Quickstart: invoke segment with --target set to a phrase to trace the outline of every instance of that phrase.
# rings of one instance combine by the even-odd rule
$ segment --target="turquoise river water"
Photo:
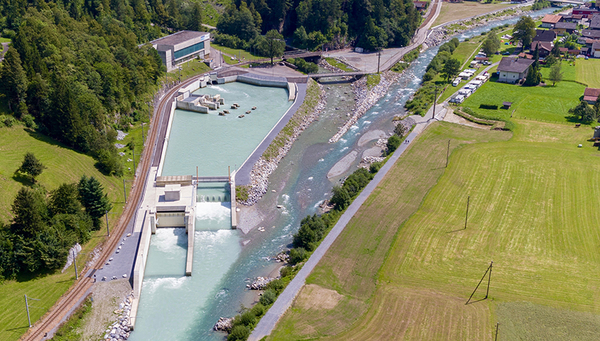
[[[329,196],[334,184],[356,169],[359,157],[345,175],[329,180],[326,176],[331,167],[352,150],[361,152],[373,146],[374,141],[359,146],[358,140],[366,132],[372,130],[392,131],[391,118],[402,112],[404,104],[419,87],[426,67],[437,52],[437,48],[431,48],[421,54],[390,89],[386,95],[358,121],[338,143],[331,144],[327,142],[346,118],[342,112],[351,110],[352,91],[349,84],[334,82],[325,85],[328,95],[327,107],[316,122],[306,129],[271,176],[269,190],[257,207],[264,215],[261,225],[267,227],[265,233],[254,230],[247,235],[230,228],[230,205],[219,200],[226,201],[227,194],[223,186],[205,186],[198,190],[193,276],[184,277],[187,241],[184,229],[160,229],[152,238],[136,328],[129,339],[134,341],[149,340],[225,340],[226,334],[212,331],[213,324],[222,316],[233,316],[239,312],[241,305],[249,306],[255,298],[245,287],[252,278],[268,275],[273,269],[275,264],[270,258],[289,245],[301,219],[307,215],[317,212],[318,204]],[[176,110],[162,175],[195,174],[195,167],[199,165],[200,175],[227,175],[227,165],[237,169],[271,129],[291,104],[284,89],[258,87],[235,83],[201,89],[199,93],[220,93],[227,103],[237,102],[243,107],[226,117],[193,113]],[[495,26],[515,23],[517,19],[508,19],[470,30],[459,35],[460,40],[475,36]],[[256,105],[258,110],[240,120],[236,116]],[[547,9],[534,13],[538,16],[553,11]],[[274,209],[275,204],[283,205],[283,210]]]

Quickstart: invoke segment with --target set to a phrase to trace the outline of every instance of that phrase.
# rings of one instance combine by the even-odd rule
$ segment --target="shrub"
[[[294,265],[299,263],[305,260],[306,256],[306,251],[305,249],[301,247],[297,247],[290,250],[290,256],[289,260],[290,264]]]
[[[240,324],[245,326],[252,327],[256,324],[256,315],[251,311],[246,311],[237,318],[235,319],[238,320],[235,324],[239,325]]]
[[[283,282],[281,279],[277,279],[268,283],[266,287],[267,289],[271,289],[275,291],[277,294],[278,295],[283,291],[285,287]]]
[[[383,163],[381,162],[375,162],[371,164],[369,168],[370,173],[374,174],[378,172],[383,165]]]
[[[22,121],[24,122],[26,127],[29,128],[33,129],[37,129],[37,126],[32,115],[27,114],[22,117]]]
[[[287,277],[292,274],[292,269],[290,267],[286,266],[280,268],[280,275],[283,279],[283,277]]]
[[[498,109],[498,105],[488,104],[480,104],[480,108],[485,109],[497,110]]]
[[[260,297],[259,302],[264,306],[268,306],[274,303],[277,297],[275,291],[271,289],[268,289],[264,291],[262,296]]]
[[[265,308],[262,304],[258,303],[250,310],[256,317],[261,317],[265,312]]]
[[[394,135],[390,137],[387,142],[387,149],[388,149],[387,153],[390,154],[391,154],[400,146],[401,140],[397,135]]]
[[[351,197],[346,189],[342,187],[336,186],[333,189],[333,193],[334,193],[330,201],[330,203],[334,204],[336,209],[338,210],[342,210],[346,208],[351,202]]]
[[[238,325],[233,328],[231,332],[227,338],[227,341],[229,341],[246,340],[250,335],[250,331],[246,326],[242,325]]]

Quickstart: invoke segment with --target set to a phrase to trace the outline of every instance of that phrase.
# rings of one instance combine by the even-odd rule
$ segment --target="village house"
[[[595,9],[593,9],[582,7],[578,8],[573,9],[572,14],[575,15],[581,15],[583,19],[584,18],[589,18],[593,16],[594,14],[598,14],[598,11]]]
[[[542,23],[539,27],[548,28],[554,28],[557,23],[561,21],[562,17],[559,15],[547,14],[541,19]]]
[[[564,15],[562,15],[562,19],[561,22],[570,22],[578,24],[580,24],[583,17],[581,16],[583,15],[566,14]]]
[[[596,103],[597,100],[600,95],[600,89],[596,88],[585,88],[584,93],[583,100],[592,105]]]
[[[572,22],[558,22],[554,27],[554,31],[557,35],[562,36],[566,34],[566,33],[571,34],[575,32],[577,28],[577,24]]]
[[[424,12],[426,9],[429,3],[425,1],[414,1],[413,3],[416,9],[420,12]]]
[[[591,49],[588,50],[588,54],[596,58],[600,58],[600,41],[597,41],[593,43]]]
[[[557,36],[555,32],[551,30],[536,30],[536,36],[534,37],[532,41],[534,42],[538,41],[545,42],[553,42],[556,38]]]
[[[596,40],[600,39],[600,30],[596,30],[584,29],[581,35],[578,39],[578,43],[582,44],[586,44],[586,39],[589,39]]]
[[[520,81],[526,77],[530,67],[534,62],[533,60],[520,58],[507,57],[503,57],[498,66],[497,70],[499,74],[498,81],[506,83],[516,83]]]
[[[549,42],[534,41],[531,45],[531,53],[533,54],[536,49],[538,49],[539,56],[543,58],[547,57],[551,52],[553,47],[553,43]]]

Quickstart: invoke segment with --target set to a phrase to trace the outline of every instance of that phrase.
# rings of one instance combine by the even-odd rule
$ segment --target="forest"
[[[291,1],[269,0],[248,0],[247,2],[237,0],[225,10],[217,26],[219,33],[235,38],[220,38],[224,41],[238,39],[249,43],[260,34],[273,29],[277,30],[290,39],[294,47],[313,50],[338,48],[348,45],[355,45],[372,51],[387,47],[399,47],[408,45],[420,22],[421,18],[410,0],[295,0]]]

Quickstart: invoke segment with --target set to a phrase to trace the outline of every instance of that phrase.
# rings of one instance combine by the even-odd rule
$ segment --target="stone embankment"
[[[250,174],[251,180],[251,186],[248,192],[248,199],[240,203],[247,206],[253,206],[266,193],[268,185],[268,178],[277,167],[279,163],[287,154],[291,148],[293,143],[300,135],[313,121],[317,119],[319,115],[326,105],[326,94],[320,84],[318,84],[320,96],[317,104],[312,113],[304,117],[300,123],[294,129],[293,133],[288,138],[284,145],[279,148],[278,155],[268,160],[263,156],[260,157],[253,167]],[[298,111],[296,114],[300,114]]]
[[[229,332],[233,327],[233,318],[230,318],[220,317],[218,321],[214,324],[213,330],[218,331]]]
[[[106,341],[110,341],[127,340],[130,334],[131,329],[130,326],[130,316],[131,306],[133,298],[133,292],[131,292],[125,299],[123,302],[119,304],[119,309],[114,311],[118,317],[116,321],[112,324],[109,327],[105,332],[103,340]]]
[[[264,290],[268,284],[272,281],[276,279],[277,278],[263,277],[257,277],[251,284],[247,284],[247,288],[251,289],[252,290]]]
[[[356,102],[352,112],[347,114],[350,118],[344,125],[340,127],[338,131],[329,141],[329,143],[334,143],[338,141],[367,111],[388,92],[389,87],[398,79],[401,74],[391,71],[380,73],[381,76],[380,83],[371,89],[368,89],[367,84],[367,77],[364,77],[352,84],[354,93],[355,93]]]

